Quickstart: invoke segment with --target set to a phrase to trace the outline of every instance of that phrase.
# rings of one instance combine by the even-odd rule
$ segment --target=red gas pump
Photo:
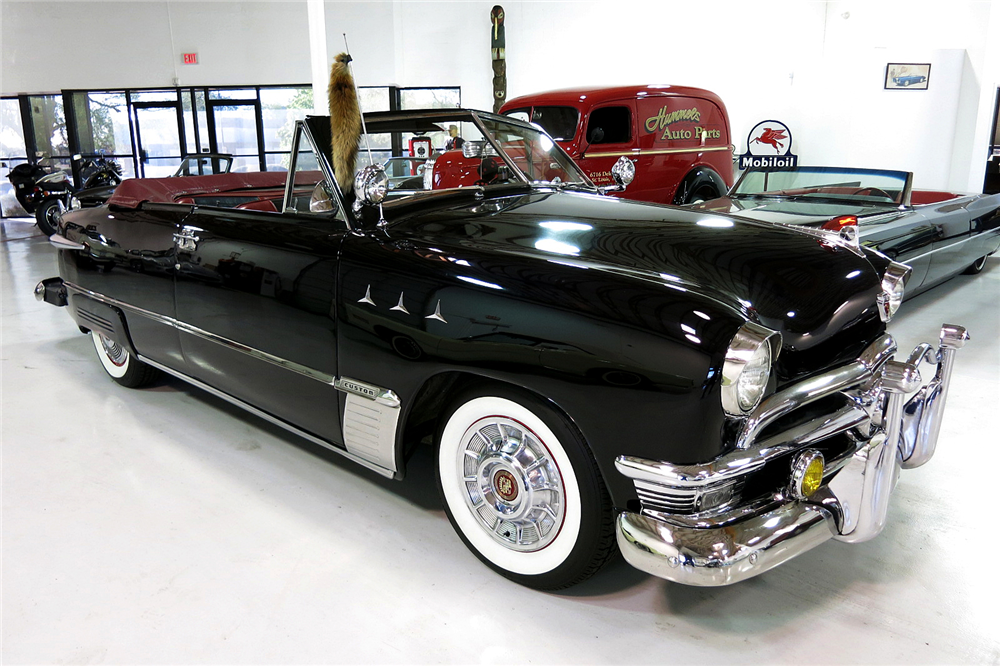
[[[409,151],[411,157],[421,159],[430,159],[432,152],[432,143],[430,138],[425,136],[415,136],[409,140]],[[417,175],[417,168],[418,164],[414,161],[411,161],[410,172],[411,175]]]

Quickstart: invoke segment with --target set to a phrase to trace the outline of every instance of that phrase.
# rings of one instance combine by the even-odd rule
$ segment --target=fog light
[[[806,499],[817,491],[822,483],[825,464],[823,455],[819,451],[809,450],[798,455],[792,465],[792,476],[790,486],[790,494],[797,499]]]

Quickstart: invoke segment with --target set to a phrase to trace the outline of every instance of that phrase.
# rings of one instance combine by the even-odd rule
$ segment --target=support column
[[[328,53],[324,0],[307,0],[308,16],[308,30],[310,45],[311,75],[314,101],[313,113],[317,115],[326,115],[330,112],[327,107],[327,89],[331,62]]]

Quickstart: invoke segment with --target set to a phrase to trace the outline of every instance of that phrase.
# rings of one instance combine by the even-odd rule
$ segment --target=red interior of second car
[[[480,178],[480,168],[481,158],[465,158],[461,149],[445,151],[437,157],[434,163],[432,179],[432,190],[472,186],[476,185]]]
[[[145,202],[205,205],[277,212],[281,207],[287,176],[287,172],[256,172],[184,177],[180,178],[128,179],[122,182],[108,201],[109,205],[133,209]],[[323,177],[321,171],[302,171],[296,173],[294,195],[299,196],[308,196],[313,188]]]
[[[919,190],[913,190],[911,193],[911,205],[923,205],[941,202],[960,197],[961,195],[954,193],[943,191]]]

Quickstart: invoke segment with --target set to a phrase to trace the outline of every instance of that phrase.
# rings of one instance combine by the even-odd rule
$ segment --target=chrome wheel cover
[[[529,429],[517,421],[500,416],[488,416],[472,424],[462,436],[458,463],[465,489],[463,497],[469,510],[483,529],[498,543],[509,549],[521,552],[537,551],[549,545],[558,535],[565,518],[564,486],[558,467],[544,443]]]
[[[128,351],[117,343],[102,334],[97,333],[103,347],[105,355],[112,364],[118,367],[124,366],[128,361]]]
[[[49,207],[45,212],[45,216],[46,220],[53,228],[57,227],[60,218],[63,211],[63,205],[61,201],[57,201],[56,205]]]

